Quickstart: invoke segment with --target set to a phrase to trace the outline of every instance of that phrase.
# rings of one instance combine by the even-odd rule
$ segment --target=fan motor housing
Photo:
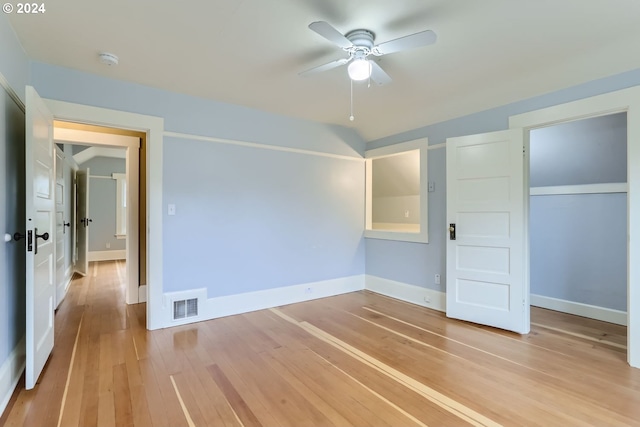
[[[373,32],[363,29],[358,29],[350,32],[345,35],[346,38],[357,47],[364,48],[368,49],[369,51],[373,48],[374,44],[374,40],[375,36]]]

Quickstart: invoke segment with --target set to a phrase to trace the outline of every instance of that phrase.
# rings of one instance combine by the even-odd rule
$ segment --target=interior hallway
[[[36,389],[27,392],[21,383],[0,422],[8,426],[304,426],[349,426],[474,425],[478,426],[543,425],[636,425],[640,415],[640,372],[626,365],[625,327],[532,308],[533,333],[524,336],[447,319],[444,314],[365,291],[152,332],[145,330],[145,304],[124,305],[124,262],[92,263],[89,276],[74,280],[56,315],[56,346]]]

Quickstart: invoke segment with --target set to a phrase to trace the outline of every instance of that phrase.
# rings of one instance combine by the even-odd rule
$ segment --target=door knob
[[[46,232],[42,234],[41,235],[37,234],[37,227],[35,230],[35,237],[37,238],[41,238],[46,241],[49,239],[49,234],[50,233]]]
[[[67,233],[66,232],[66,227],[70,227],[70,223],[69,222],[65,223],[63,219],[63,234]]]
[[[455,223],[451,223],[448,229],[449,233],[449,239],[452,240],[456,240],[456,225]]]
[[[49,233],[47,232],[44,233],[39,235],[38,233],[38,229],[36,228],[34,228],[35,242],[35,249],[34,254],[37,254],[38,252],[38,238],[42,238],[45,242],[46,241],[49,239]]]
[[[15,232],[13,235],[13,240],[18,241],[26,237],[27,236],[18,232]]]

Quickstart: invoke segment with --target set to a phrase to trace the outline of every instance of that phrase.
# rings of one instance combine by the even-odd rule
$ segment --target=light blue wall
[[[353,156],[364,155],[365,143],[356,132],[346,128],[296,119],[248,108],[165,91],[138,84],[109,79],[69,69],[36,62],[31,62],[32,83],[42,97],[148,115],[163,117],[166,131],[184,133],[250,142]]]
[[[164,138],[163,196],[164,216],[163,230],[164,292],[208,287],[211,297],[337,278],[364,273],[363,214],[364,198],[364,141],[352,130],[277,115],[103,78],[40,63],[32,63],[32,82],[42,97],[156,116],[165,118],[165,131],[205,136],[354,157],[358,161],[200,141],[168,136]],[[168,203],[177,204],[176,216],[166,216]]]
[[[530,259],[531,263],[530,288],[532,294],[625,311],[627,306],[627,194],[531,195],[530,214]],[[626,112],[618,114],[586,119],[535,130],[530,133],[530,186],[559,186],[627,182],[627,133]]]
[[[530,231],[531,293],[554,298],[624,311],[627,307],[627,194],[603,194],[544,196],[531,197],[530,214]]]
[[[364,195],[364,162],[239,146],[170,138],[165,138],[165,175],[164,202],[176,205],[176,216],[164,216],[164,278],[166,292],[189,288],[208,287],[208,297],[214,297],[356,275],[364,273],[363,215]]]
[[[575,121],[533,130],[530,133],[530,187],[605,183],[618,183],[627,181],[627,127],[626,112],[610,115]]]
[[[442,231],[446,220],[444,207],[446,203],[446,184],[444,180],[445,170],[445,149],[430,150],[428,154],[428,168],[429,180],[435,182],[435,191],[428,193],[429,215],[428,225],[429,237],[429,244],[402,242],[365,238],[366,256],[366,273],[372,275],[413,285],[421,286],[444,291],[444,281],[439,285],[434,284],[433,275],[437,273],[444,275],[446,269],[445,236]]]
[[[126,163],[125,159],[106,157],[95,157],[79,165],[80,169],[85,170],[89,168],[90,173],[89,188],[89,216],[92,220],[89,229],[89,252],[98,251],[121,250],[126,249],[126,239],[117,239],[115,235],[116,229],[117,181],[113,179],[105,179],[100,177],[111,177],[113,173],[126,173]],[[109,244],[110,248],[105,247]]]
[[[24,233],[25,229],[24,146],[24,113],[9,96],[4,88],[0,87],[0,217],[1,235],[18,231]],[[0,367],[4,364],[10,354],[24,335],[25,327],[25,252],[24,241],[7,243],[0,241]],[[17,95],[24,101],[24,86],[29,78],[27,58],[4,14],[0,14],[0,73]]]
[[[78,165],[80,169],[85,170],[90,167],[90,174],[96,176],[110,176],[114,173],[126,173],[126,160],[123,158],[96,156],[83,163]]]
[[[437,149],[429,152],[429,181],[435,182],[436,192],[430,193],[429,206],[429,244],[422,244],[366,239],[366,273],[384,278],[442,291],[446,289],[445,280],[440,285],[434,285],[434,274],[440,274],[445,279],[446,221],[446,199],[443,193],[446,186],[445,157],[444,149]],[[369,142],[366,149],[371,149],[390,145],[423,137],[428,137],[430,145],[446,143],[446,138],[507,129],[510,116],[613,91],[640,85],[640,69],[602,79],[499,107]]]
[[[2,13],[0,16],[0,73],[23,102],[25,101],[25,86],[30,82],[30,69],[28,59],[13,29],[10,25],[6,14]]]

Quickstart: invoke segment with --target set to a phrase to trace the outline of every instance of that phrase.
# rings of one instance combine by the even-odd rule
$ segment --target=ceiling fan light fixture
[[[100,63],[104,64],[108,66],[113,66],[118,65],[119,61],[119,59],[117,55],[110,53],[106,52],[102,52],[98,54]]]
[[[372,67],[370,61],[364,58],[354,59],[349,65],[348,68],[348,74],[351,79],[355,81],[361,81],[370,78],[372,71]]]

